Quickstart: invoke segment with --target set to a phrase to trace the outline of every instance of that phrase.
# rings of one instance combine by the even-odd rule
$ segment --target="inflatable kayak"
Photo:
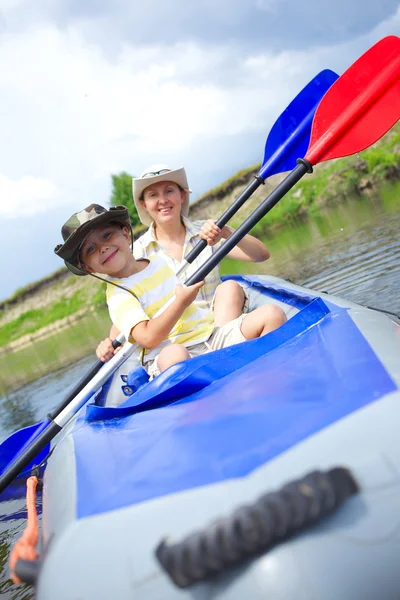
[[[227,600],[277,598],[390,600],[400,597],[400,446],[397,426],[400,421],[400,328],[393,318],[324,293],[317,293],[273,277],[233,277],[248,287],[252,308],[274,301],[284,308],[289,321],[267,336],[179,363],[148,384],[126,362],[57,437],[44,475],[42,560],[36,578],[37,600],[97,599],[144,600],[194,598]]]

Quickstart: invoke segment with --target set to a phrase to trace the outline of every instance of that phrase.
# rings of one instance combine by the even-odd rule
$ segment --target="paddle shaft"
[[[298,159],[298,164],[292,172],[288,174],[284,180],[268,195],[254,211],[226,240],[216,251],[185,283],[187,287],[203,280],[216,266],[241,240],[278,202],[307,172],[312,172],[312,166],[306,159]]]

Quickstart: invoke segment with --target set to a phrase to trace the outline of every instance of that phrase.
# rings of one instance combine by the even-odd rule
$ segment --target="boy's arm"
[[[175,292],[175,300],[158,316],[156,316],[149,320],[139,322],[131,329],[131,335],[143,348],[152,349],[156,348],[162,341],[164,341],[185,310],[194,300],[200,288],[204,285],[204,281],[202,281],[189,287],[183,286],[177,286]]]
[[[266,260],[270,257],[270,253],[266,246],[259,240],[253,236],[247,234],[228,254],[229,257],[238,260],[253,262],[262,262]],[[221,230],[213,220],[208,220],[203,226],[199,234],[199,238],[206,240],[209,245],[213,246],[221,240],[221,238],[226,239],[236,230],[226,225]]]
[[[120,332],[117,327],[113,324],[112,324],[109,335],[109,338],[112,340],[116,339],[116,338],[120,333]]]

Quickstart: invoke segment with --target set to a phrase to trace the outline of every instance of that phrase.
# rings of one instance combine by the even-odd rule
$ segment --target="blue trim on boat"
[[[311,302],[319,297],[318,295],[306,293],[296,289],[285,288],[280,285],[269,283],[266,285],[265,281],[261,277],[255,276],[231,275],[221,277],[222,281],[229,280],[233,280],[256,289],[259,292],[275,300],[283,302],[300,310],[307,306]]]
[[[318,295],[306,293],[297,289],[285,288],[280,285],[269,283],[266,285],[265,281],[261,277],[255,276],[248,277],[240,275],[221,276],[222,281],[229,280],[233,280],[255,289],[263,295],[301,310],[313,300],[319,298]],[[337,305],[330,301],[324,300],[325,305],[331,310],[334,311],[340,309]]]

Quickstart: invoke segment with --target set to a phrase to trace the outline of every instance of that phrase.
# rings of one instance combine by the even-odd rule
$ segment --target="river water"
[[[257,264],[240,263],[226,260],[223,265],[222,273],[255,273],[276,275],[315,289],[342,296],[356,302],[400,314],[400,186],[382,193],[379,197],[355,199],[313,215],[307,222],[288,225],[277,233],[266,236],[263,240],[271,251],[271,259],[265,263]],[[12,393],[6,398],[0,398],[0,441],[15,430],[44,418],[51,409],[58,405],[95,360],[91,356],[76,364],[37,380],[24,389]],[[14,586],[8,579],[7,559],[11,544],[21,534],[24,524],[24,499],[4,499],[4,494],[0,499],[0,598],[18,600],[33,598],[33,593],[25,586]]]

